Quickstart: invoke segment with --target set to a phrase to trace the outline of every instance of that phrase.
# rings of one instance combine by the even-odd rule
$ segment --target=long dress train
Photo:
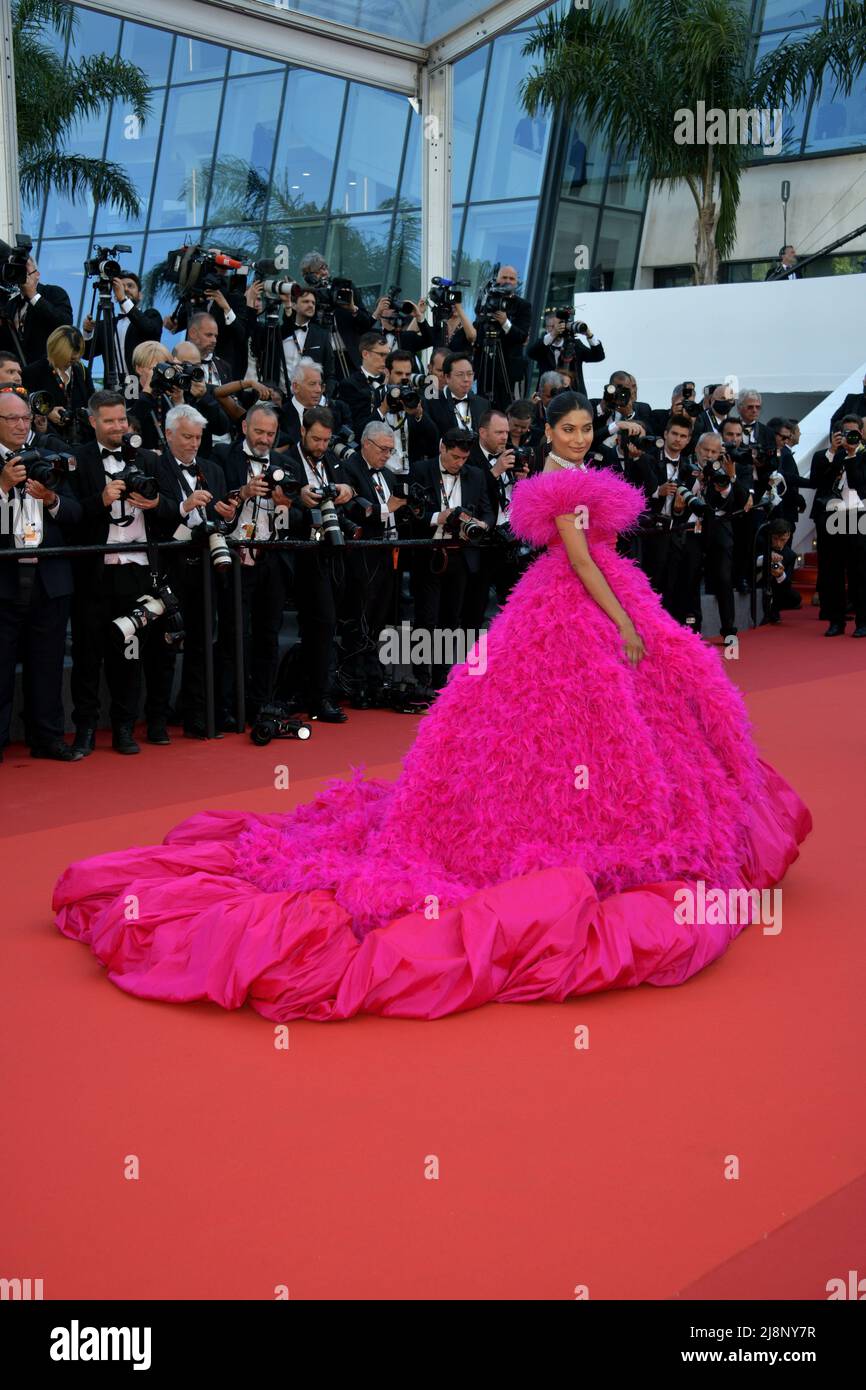
[[[206,998],[232,1009],[247,1001],[268,1019],[342,1019],[360,1011],[429,1019],[484,1003],[553,998],[622,986],[679,984],[721,954],[746,920],[689,922],[682,893],[767,889],[781,879],[811,826],[810,814],[794,790],[756,752],[743,699],[726,674],[719,653],[667,615],[639,567],[615,551],[616,534],[632,525],[643,506],[641,493],[606,471],[543,473],[516,485],[509,515],[514,532],[547,549],[532,563],[468,661],[456,668],[419,728],[396,783],[364,778],[361,768],[285,816],[203,811],[172,829],[162,845],[95,856],[69,866],[56,885],[54,902],[59,930],[90,945],[116,985],[138,996],[178,1002]],[[554,519],[570,513],[585,530],[591,554],[644,640],[647,654],[636,669],[626,662],[618,632],[572,571]]]

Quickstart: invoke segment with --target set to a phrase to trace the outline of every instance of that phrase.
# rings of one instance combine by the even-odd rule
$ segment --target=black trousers
[[[706,534],[705,551],[705,560],[707,580],[717,601],[722,635],[735,634],[735,605],[733,585],[733,564],[734,538],[730,523],[721,522],[712,526]]]
[[[150,572],[146,566],[129,563],[106,565],[95,579],[89,579],[76,591],[72,605],[72,670],[71,685],[74,725],[98,725],[100,712],[99,697],[100,674],[103,664],[110,695],[110,718],[112,726],[135,723],[138,715],[141,687],[142,655],[153,634],[146,628],[136,635],[137,640],[126,643],[113,624],[114,618],[126,614],[140,596],[151,591]]]
[[[286,598],[286,572],[284,556],[272,551],[261,555],[252,566],[243,565],[240,570],[241,582],[244,682],[245,705],[248,719],[273,699],[277,669],[279,638]],[[230,583],[224,587],[219,583],[216,599],[219,619],[216,661],[216,698],[218,714],[233,715],[236,707],[235,680],[235,619],[232,587]]]
[[[866,625],[866,534],[835,534],[826,530],[819,553],[821,612],[828,622],[845,626],[848,603],[854,604],[856,626]]]
[[[415,564],[413,575],[413,590],[415,613],[414,628],[427,632],[430,640],[431,662],[420,665],[416,673],[423,683],[429,682],[435,689],[444,685],[449,668],[441,641],[437,634],[447,631],[455,633],[462,629],[465,600],[470,573],[464,552],[456,549],[436,550],[431,554],[421,554]],[[444,570],[438,572],[443,560],[447,559]]]
[[[17,659],[20,651],[23,674],[23,692],[29,741],[35,747],[53,743],[62,738],[64,730],[62,688],[65,641],[70,605],[70,597],[49,598],[43,587],[38,565],[18,563],[18,595],[0,603],[0,749],[9,743]]]
[[[700,594],[700,581],[703,557],[700,540],[692,529],[676,528],[640,532],[640,562],[653,587],[659,595],[666,610],[681,624],[688,622],[700,632],[702,614]]]
[[[331,683],[335,654],[335,639],[339,609],[346,580],[345,558],[341,555],[334,555],[323,541],[316,550],[299,550],[294,557],[294,590],[301,640],[300,664],[304,698],[313,707],[326,698]]]
[[[206,645],[203,611],[202,567],[211,562],[206,554],[191,563],[183,559],[172,564],[167,573],[168,583],[178,599],[184,622],[180,701],[184,726],[201,725],[205,719],[205,683],[204,668]],[[178,654],[176,645],[166,643],[161,629],[156,627],[144,649],[143,658],[146,691],[145,715],[148,725],[165,723],[168,719]],[[213,629],[208,637],[213,648],[214,634]]]
[[[394,566],[392,549],[357,550],[347,556],[346,569],[347,580],[344,591],[340,636],[343,650],[343,672],[348,681],[357,686],[380,686],[389,673],[379,659],[379,636],[382,630],[395,623],[395,598],[398,573]]]

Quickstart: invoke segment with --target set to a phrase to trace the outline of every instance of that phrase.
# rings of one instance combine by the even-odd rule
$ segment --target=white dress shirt
[[[5,508],[1,526],[8,534],[9,516],[11,512],[11,529],[15,549],[28,550],[37,548],[42,544],[44,537],[43,511],[44,503],[26,493],[25,485],[21,484],[1,494]],[[0,468],[4,467],[6,460],[16,455],[4,446],[0,446]],[[57,517],[60,501],[59,495],[56,501],[48,510],[51,517]],[[37,557],[22,557],[18,563],[37,563]]]
[[[462,508],[462,486],[460,473],[450,474],[439,468],[440,506],[436,514],[450,508]],[[445,533],[442,525],[437,525],[435,519],[431,523],[434,527],[434,539],[442,539]]]
[[[118,525],[117,521],[121,516],[121,502],[118,498],[112,505],[110,511],[111,518],[106,539],[107,544],[145,542],[147,538],[144,515],[141,509],[125,505],[126,516],[131,519],[127,525]],[[143,551],[136,551],[127,555],[117,552],[105,554],[103,558],[105,564],[136,564],[144,566],[148,564],[147,554]],[[126,466],[119,454],[103,457],[102,463],[107,483],[115,475],[123,471]]]

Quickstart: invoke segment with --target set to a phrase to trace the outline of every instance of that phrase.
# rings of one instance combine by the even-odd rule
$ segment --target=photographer
[[[18,551],[18,560],[0,560],[0,760],[9,741],[18,653],[22,659],[25,723],[32,757],[74,762],[78,755],[65,744],[62,687],[66,632],[73,586],[70,560],[62,556],[39,557],[40,548],[69,545],[71,530],[80,519],[80,507],[62,473],[52,478],[51,463],[38,465],[33,476],[33,462],[21,462],[31,423],[30,407],[14,388],[0,389],[0,549]]]
[[[764,612],[761,623],[777,625],[780,621],[780,609],[799,609],[802,605],[801,595],[793,588],[792,578],[796,562],[796,555],[790,543],[792,534],[789,524],[782,518],[776,518],[769,525],[770,547],[768,554],[768,575],[760,575],[764,586]],[[758,556],[759,562],[763,568],[763,556]]]
[[[246,719],[252,726],[261,708],[273,700],[277,669],[279,636],[283,615],[288,576],[294,564],[290,553],[256,547],[254,542],[299,536],[304,529],[298,506],[267,473],[287,467],[283,455],[275,450],[279,426],[278,416],[272,405],[262,401],[251,406],[241,424],[241,438],[230,445],[217,447],[216,458],[222,467],[230,496],[236,494],[239,505],[228,533],[234,540],[251,542],[240,550],[241,568]],[[236,731],[233,674],[234,609],[230,591],[219,592],[219,664],[222,676],[217,689],[219,727],[225,731]]]
[[[197,312],[190,317],[186,338],[199,349],[201,365],[205,368],[205,380],[207,385],[213,388],[230,381],[246,376],[247,361],[244,357],[242,369],[236,372],[234,365],[237,356],[236,352],[230,359],[215,355],[218,342],[218,324],[213,314],[206,312]]]
[[[636,400],[636,384],[630,373],[620,370],[612,373],[601,398],[591,400],[594,413],[593,449],[599,448],[616,433],[621,424],[642,423],[645,429],[650,427],[652,416],[649,406]]]
[[[161,494],[178,504],[179,522],[174,539],[198,541],[197,547],[169,557],[164,567],[170,588],[180,604],[184,631],[180,697],[184,737],[206,739],[205,680],[204,667],[208,642],[213,647],[214,633],[205,633],[203,614],[203,567],[212,563],[209,541],[219,521],[233,521],[238,503],[226,500],[226,480],[221,466],[201,453],[204,418],[193,406],[184,403],[172,407],[166,415],[164,429],[167,444],[155,466]],[[163,746],[170,742],[167,729],[176,662],[176,646],[154,639],[145,645],[144,662],[146,689],[145,712],[148,742]],[[228,576],[230,560],[217,571]]]
[[[468,353],[452,353],[444,359],[442,366],[445,385],[439,396],[428,401],[426,407],[429,416],[436,428],[440,439],[455,428],[476,433],[480,418],[491,408],[488,400],[471,392],[475,377],[472,359]]]
[[[24,262],[24,253],[17,255],[14,251],[9,255],[3,255],[0,260],[21,264],[20,292],[10,302],[11,314],[0,318],[0,350],[11,352],[23,365],[32,363],[46,356],[48,336],[58,327],[71,324],[73,319],[72,307],[66,291],[59,286],[41,283],[39,270],[31,255]]]
[[[99,685],[103,662],[111,701],[112,748],[126,756],[140,751],[132,735],[140,701],[141,667],[139,638],[123,644],[112,620],[125,615],[141,595],[152,590],[147,549],[83,556],[76,561],[76,581],[72,612],[72,692],[75,733],[73,748],[85,757],[94,750],[100,711]],[[81,522],[76,539],[83,544],[146,544],[150,540],[169,540],[179,521],[179,503],[158,490],[157,455],[123,438],[129,431],[125,400],[121,394],[100,390],[89,399],[89,416],[95,439],[77,449],[72,485],[81,506]],[[147,494],[128,487],[123,474],[143,475]],[[161,640],[161,634],[146,630],[141,641]]]
[[[693,430],[701,409],[695,399],[695,383],[689,381],[679,384],[672,390],[670,407],[651,410],[648,434],[660,437],[665,431],[669,417],[673,415],[689,418]]]
[[[785,485],[779,512],[789,523],[793,532],[801,511],[805,510],[805,503],[800,497],[799,488],[800,480],[796,461],[790,446],[793,439],[793,431],[789,421],[781,417],[775,417],[767,423],[767,430],[774,442],[770,447],[775,449],[776,460],[775,467],[784,479]]]
[[[830,431],[837,426],[838,422],[850,415],[855,415],[862,419],[866,414],[866,376],[864,376],[860,393],[848,393],[844,400],[834,413],[831,419]]]
[[[385,380],[385,366],[389,351],[386,340],[381,333],[372,331],[362,335],[359,341],[361,366],[336,385],[335,396],[347,406],[351,414],[353,431],[356,436],[360,435],[377,406],[377,388],[383,385]]]
[[[282,294],[283,316],[279,328],[285,366],[284,376],[287,384],[291,382],[291,375],[298,362],[303,358],[314,361],[321,369],[326,389],[332,391],[336,383],[335,367],[330,333],[314,321],[317,307],[314,289],[294,283],[289,292]],[[262,376],[263,354],[267,339],[267,329],[261,322],[257,322],[252,335],[252,347]]]
[[[225,386],[215,387],[207,385],[199,348],[191,340],[177,342],[172,350],[172,361],[180,367],[182,375],[169,394],[171,407],[183,404],[192,405],[206,421],[200,451],[206,457],[211,457],[214,444],[230,442],[232,429],[228,414],[218,393],[226,390]],[[248,385],[255,386],[258,393],[259,383],[248,382],[234,383],[240,389]]]
[[[734,462],[723,457],[721,438],[711,430],[701,435],[695,448],[695,457],[702,470],[703,493],[707,506],[702,525],[707,587],[714,595],[718,606],[722,639],[736,635],[733,577],[733,559],[734,541],[732,523],[734,515],[745,510],[749,494],[736,480]]]
[[[362,366],[360,339],[373,330],[373,319],[361,302],[360,296],[351,280],[342,277],[334,282],[331,292],[332,307],[328,312],[333,319],[333,326],[329,328],[336,375],[341,379]],[[330,268],[321,253],[313,251],[305,255],[300,264],[301,277],[305,284],[322,292],[331,282]]]
[[[488,529],[494,524],[494,515],[488,497],[485,479],[479,467],[466,466],[473,443],[472,435],[458,429],[449,429],[440,440],[438,456],[412,464],[409,481],[419,484],[425,495],[425,504],[419,516],[413,514],[412,522],[415,535],[437,538],[454,537],[444,556],[438,548],[431,553],[420,550],[412,562],[412,587],[415,604],[414,627],[429,633],[434,654],[433,664],[419,669],[416,676],[420,684],[436,689],[445,684],[449,667],[436,659],[437,637],[444,630],[457,635],[465,626],[464,609],[469,579],[481,570],[481,551],[460,537],[464,518],[474,519]]]
[[[384,393],[375,411],[370,413],[369,420],[383,422],[392,430],[394,438],[394,452],[388,466],[393,472],[407,473],[410,463],[430,456],[435,452],[438,442],[436,427],[425,411],[422,388],[409,382],[414,369],[414,360],[410,351],[398,349],[389,353],[385,361],[385,380],[380,391]]]
[[[813,458],[811,476],[817,490],[813,510],[819,535],[818,554],[821,613],[829,622],[825,637],[844,636],[848,606],[853,606],[855,613],[855,637],[866,637],[866,465],[862,420],[854,414],[843,417],[834,431],[823,459],[817,453]]]
[[[691,422],[688,416],[670,415],[659,449],[655,443],[631,434],[626,436],[629,450],[643,450],[630,465],[627,480],[643,489],[651,521],[640,533],[640,563],[667,611],[679,622],[700,631],[702,619],[700,593],[702,554],[699,527],[704,508],[701,485],[697,484],[687,451],[691,441]]]
[[[742,422],[729,416],[722,426],[722,446],[724,458],[733,462],[735,479],[749,495],[742,515],[735,515],[731,521],[734,541],[733,568],[733,579],[735,590],[744,595],[750,592],[752,563],[757,525],[763,518],[763,513],[754,511],[754,497],[757,477],[752,448],[744,443]]]
[[[410,353],[411,372],[419,374],[422,370],[418,353],[433,345],[433,334],[425,317],[427,305],[424,298],[417,303],[399,299],[400,291],[396,285],[387,296],[381,296],[373,311],[374,326],[385,337],[390,353],[400,350]]]
[[[214,356],[223,380],[247,375],[250,327],[243,292],[230,291],[226,288],[209,291],[183,301],[173,315],[163,319],[164,325],[172,334],[186,329],[189,340],[195,342],[202,352],[202,361],[207,366]],[[200,323],[204,317],[213,322],[213,333],[209,328],[196,334],[191,331],[197,319]],[[213,376],[209,373],[208,384],[216,384]]]
[[[54,404],[47,416],[53,431],[69,445],[74,447],[89,438],[91,433],[87,418],[87,403],[95,390],[89,371],[81,361],[85,345],[83,337],[77,328],[65,325],[52,331],[46,342],[46,357],[26,365],[22,373],[23,383],[32,394],[43,393]]]
[[[351,428],[351,414],[347,405],[337,400],[328,400],[323,393],[322,369],[311,359],[301,358],[292,370],[290,387],[291,396],[279,412],[281,431],[279,446],[280,451],[288,445],[297,446],[300,442],[303,426],[303,417],[307,409],[317,406],[327,406],[333,416],[335,432]]]
[[[393,550],[382,548],[348,552],[344,613],[347,620],[342,640],[345,652],[344,671],[353,688],[353,708],[369,708],[380,700],[384,672],[379,657],[379,633],[394,619],[397,578]],[[409,522],[405,498],[394,494],[395,479],[388,466],[396,443],[395,433],[384,421],[371,421],[364,428],[359,452],[345,459],[345,478],[356,491],[357,501],[348,508],[360,525],[362,539],[397,539],[399,524]]]
[[[695,426],[695,432],[697,436],[710,432],[720,435],[727,416],[734,409],[734,396],[732,386],[720,385],[713,388],[707,407],[703,409],[697,418]]]
[[[436,351],[441,353],[440,363],[451,352],[472,352],[477,338],[476,329],[467,316],[462,301],[462,291],[458,289],[440,292],[448,298],[445,306],[438,316],[434,310],[433,340],[437,343]],[[433,356],[428,365],[428,371],[433,372]]]
[[[299,550],[294,558],[295,597],[301,636],[301,700],[311,719],[332,723],[344,723],[347,717],[329,695],[336,655],[334,643],[338,613],[343,605],[343,588],[346,578],[343,548],[329,539],[340,522],[340,511],[356,496],[341,460],[329,451],[335,420],[329,409],[316,406],[304,412],[300,442],[280,455],[299,491],[298,525],[300,539],[318,539],[317,548]],[[332,529],[326,533],[328,522]]]
[[[491,585],[495,585],[500,603],[504,602],[521,573],[517,545],[511,536],[508,517],[514,484],[529,475],[533,451],[527,446],[512,447],[509,442],[509,420],[503,412],[490,409],[479,421],[478,438],[474,441],[467,460],[467,467],[477,468],[481,472],[487,492],[489,513],[502,541],[480,550],[478,570],[469,575],[463,613],[463,623],[469,629],[479,629],[484,626]]]
[[[154,370],[162,363],[172,363],[171,351],[163,343],[148,340],[138,345],[132,355],[133,371],[137,379],[138,389],[128,402],[128,412],[130,428],[140,435],[145,449],[158,452],[163,448],[162,421],[169,405],[169,390],[156,389],[154,385]]]
[[[773,448],[773,435],[759,418],[762,405],[761,393],[753,389],[745,389],[739,393],[737,404],[738,413],[743,429],[743,443],[762,449]]]
[[[496,407],[504,409],[517,394],[515,384],[523,381],[526,373],[526,359],[523,354],[532,319],[531,303],[517,294],[518,274],[514,266],[503,266],[485,288],[475,307],[475,322],[474,369],[484,395]]]
[[[142,292],[139,276],[125,269],[121,276],[112,279],[111,284],[118,311],[114,316],[114,328],[122,359],[114,365],[120,379],[134,374],[133,352],[144,341],[160,341],[163,327],[162,317],[157,309],[146,310],[141,307]],[[87,344],[87,365],[92,368],[94,361],[102,356],[102,346],[94,340],[95,320],[88,314],[83,321],[83,336]]]
[[[545,318],[545,332],[527,350],[527,357],[538,364],[539,376],[548,371],[560,371],[568,374],[575,390],[582,394],[586,394],[582,365],[587,362],[600,362],[606,358],[602,342],[595,337],[587,324],[582,322],[573,323],[573,310],[565,309],[548,313]]]

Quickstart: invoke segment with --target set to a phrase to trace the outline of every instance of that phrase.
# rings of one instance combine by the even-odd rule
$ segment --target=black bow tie
[[[198,467],[197,462],[193,461],[192,463],[178,465],[185,471],[194,475],[197,475],[198,471]]]
[[[102,459],[111,458],[115,459],[116,461],[120,461],[117,457],[119,453],[119,449],[111,449],[100,445],[100,455]]]

